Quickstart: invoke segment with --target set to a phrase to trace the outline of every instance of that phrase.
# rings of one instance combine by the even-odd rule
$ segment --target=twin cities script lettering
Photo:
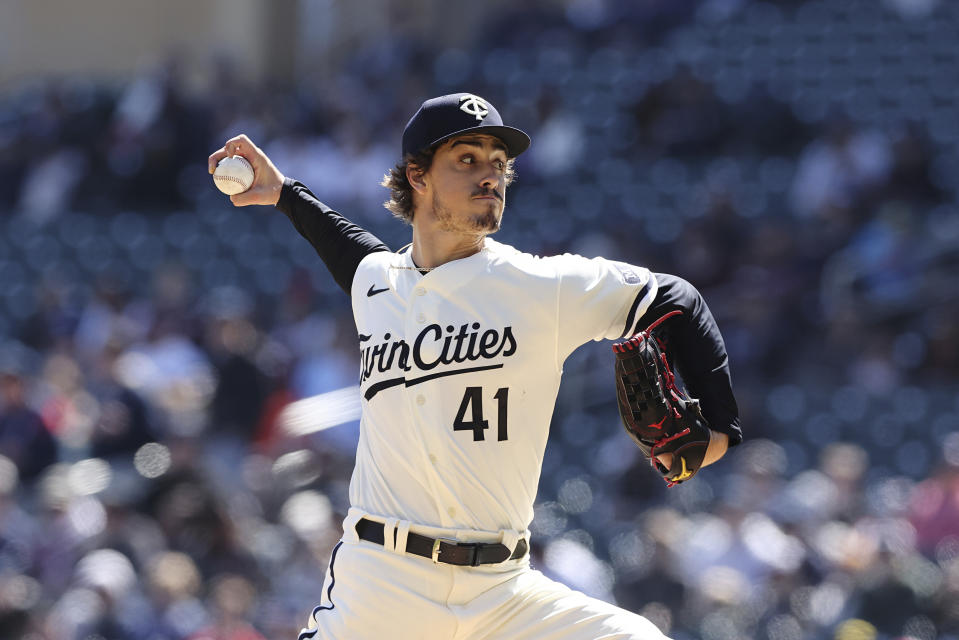
[[[489,329],[482,331],[479,322],[457,326],[449,325],[444,328],[438,324],[427,325],[417,336],[411,346],[403,339],[394,340],[389,332],[383,336],[384,342],[362,348],[360,383],[366,382],[375,372],[386,373],[395,370],[406,372],[416,370],[428,372],[439,366],[494,359],[499,356],[508,357],[515,353],[517,344],[510,325],[501,330]],[[368,400],[382,389],[401,384],[409,386],[439,377],[502,367],[500,364],[460,368],[438,372],[416,378],[399,377],[381,381],[370,386],[364,395]],[[360,335],[362,343],[373,337]]]
[[[510,326],[505,327],[501,332],[492,328],[480,333],[481,325],[475,321],[472,325],[464,324],[457,328],[449,324],[444,330],[439,324],[428,325],[417,336],[411,348],[405,340],[391,340],[391,333],[385,334],[383,343],[362,348],[362,368],[360,382],[366,381],[375,371],[387,372],[394,368],[409,372],[415,367],[423,371],[429,371],[441,364],[452,364],[494,358],[500,355],[507,357],[513,355],[517,345]]]

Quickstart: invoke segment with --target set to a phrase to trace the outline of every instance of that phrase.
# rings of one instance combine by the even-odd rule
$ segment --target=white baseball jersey
[[[531,521],[544,450],[564,362],[570,352],[589,340],[612,339],[631,334],[656,294],[656,279],[648,270],[600,258],[588,259],[573,255],[538,258],[487,238],[484,250],[421,275],[412,261],[410,251],[372,253],[363,258],[354,276],[351,296],[362,356],[360,382],[363,398],[360,436],[350,491],[352,505],[369,513],[392,516],[427,525],[455,529],[525,531]]]

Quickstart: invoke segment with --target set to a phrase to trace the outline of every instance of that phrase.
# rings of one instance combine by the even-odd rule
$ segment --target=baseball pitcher
[[[617,339],[614,371],[623,425],[668,483],[683,482],[742,439],[724,343],[711,313],[695,288],[680,278],[606,259],[567,255],[538,258],[489,238],[500,226],[515,158],[530,146],[528,135],[504,124],[494,105],[476,95],[459,93],[426,100],[408,123],[402,138],[402,159],[383,179],[391,195],[386,207],[412,227],[412,243],[396,252],[318,200],[305,185],[284,176],[247,136],[234,137],[208,158],[211,173],[222,158],[240,155],[251,163],[256,176],[250,189],[230,197],[234,205],[276,205],[311,244],[351,300],[359,342],[362,419],[343,537],[333,550],[323,588],[301,639],[653,639],[665,636],[645,618],[567,588],[532,569],[529,560],[529,530],[550,421],[566,357],[588,340]],[[677,388],[671,367],[680,369],[688,390]]]

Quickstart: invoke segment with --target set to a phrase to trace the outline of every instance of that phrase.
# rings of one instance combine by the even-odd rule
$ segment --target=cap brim
[[[503,141],[507,148],[507,158],[515,158],[529,148],[531,140],[526,133],[516,128],[499,125],[480,125],[454,132],[435,140],[427,146],[431,147],[449,140],[455,137],[469,133],[480,133],[496,137]]]

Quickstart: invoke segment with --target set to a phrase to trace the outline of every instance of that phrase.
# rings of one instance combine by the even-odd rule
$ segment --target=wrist
[[[729,436],[725,433],[715,431],[710,428],[710,440],[702,466],[706,466],[719,460],[727,451],[729,444]]]
[[[285,177],[278,174],[278,179],[273,186],[271,194],[272,204],[274,207],[278,204],[282,194],[285,181]]]

